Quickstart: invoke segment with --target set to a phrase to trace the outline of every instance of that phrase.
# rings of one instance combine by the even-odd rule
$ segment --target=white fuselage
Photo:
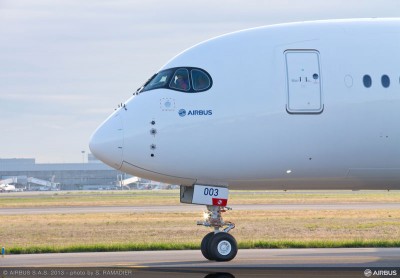
[[[358,20],[309,22],[270,26],[241,31],[216,38],[197,45],[176,56],[161,69],[192,67],[203,69],[212,77],[212,87],[204,92],[187,93],[165,88],[144,91],[129,99],[123,107],[114,112],[93,135],[90,145],[92,152],[100,159],[111,166],[136,176],[174,184],[191,185],[196,183],[228,186],[235,189],[400,189],[400,66],[400,19],[368,19]],[[372,82],[370,88],[367,80],[369,75]],[[179,113],[184,108],[186,115]],[[387,87],[387,76],[391,81]]]
[[[0,184],[0,192],[3,191],[8,192],[15,191],[16,189],[14,185],[4,184]]]

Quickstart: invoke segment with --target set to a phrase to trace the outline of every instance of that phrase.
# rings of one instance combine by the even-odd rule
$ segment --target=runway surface
[[[239,250],[237,257],[233,260],[229,262],[215,262],[204,259],[199,250],[171,251],[152,251],[118,252],[74,253],[48,254],[8,255],[0,259],[0,267],[18,267],[22,266],[31,267],[53,267],[57,266],[70,267],[125,267],[144,268],[148,267],[157,268],[193,268],[214,267],[218,268],[263,267],[362,267],[370,268],[375,267],[396,267],[400,268],[400,248],[342,248],[328,249],[247,249]]]
[[[152,212],[197,212],[205,210],[205,206],[197,205],[182,204],[178,205],[145,206],[96,206],[62,207],[45,207],[23,208],[0,208],[0,215],[52,214],[70,214],[93,213],[129,213]],[[278,204],[236,205],[231,206],[235,210],[298,210],[356,210],[379,209],[400,209],[400,203],[354,203],[350,204]]]
[[[21,267],[28,267],[26,271],[33,271],[28,268],[33,267],[38,271],[65,271],[69,277],[86,277],[87,271],[106,271],[110,270],[124,271],[130,274],[123,277],[201,277],[210,278],[214,277],[225,278],[252,277],[365,277],[363,273],[369,269],[375,269],[387,271],[397,271],[400,267],[400,250],[396,248],[363,248],[361,249],[274,249],[240,250],[236,258],[229,262],[218,262],[208,261],[203,258],[199,250],[181,251],[152,251],[130,252],[88,253],[17,255],[8,255],[0,259],[0,272],[20,271]],[[71,275],[75,270],[84,271],[83,276]],[[104,275],[100,277],[115,277],[114,275],[106,276]],[[71,270],[70,267],[77,268]]]

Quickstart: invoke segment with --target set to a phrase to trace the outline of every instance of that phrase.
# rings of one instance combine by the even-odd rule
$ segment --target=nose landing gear
[[[208,227],[213,227],[214,231],[207,234],[203,239],[201,243],[201,251],[204,257],[209,260],[224,261],[229,261],[233,259],[236,255],[238,250],[236,241],[234,237],[228,233],[231,230],[236,226],[231,222],[225,222],[222,218],[221,213],[227,210],[231,210],[231,208],[225,207],[216,206],[212,205],[213,206],[207,205],[208,212],[204,214],[206,220],[197,222],[198,225],[202,225]]]
[[[197,184],[193,186],[180,186],[180,199],[181,203],[197,204],[202,205],[206,205],[208,211],[204,213],[204,221],[197,221],[197,225],[214,228],[214,232],[208,233],[203,239],[201,243],[201,251],[204,257],[209,260],[222,261],[230,261],[235,257],[238,251],[237,243],[233,236],[227,233],[236,226],[231,222],[225,222],[222,217],[222,213],[232,209],[226,206],[228,199],[229,191],[227,187],[203,185]]]

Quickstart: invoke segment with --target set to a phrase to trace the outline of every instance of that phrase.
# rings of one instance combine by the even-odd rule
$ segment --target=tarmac
[[[44,214],[70,214],[93,213],[129,213],[152,212],[196,212],[205,210],[205,206],[199,205],[182,204],[178,205],[141,206],[73,206],[61,207],[57,206],[51,207],[13,208],[0,208],[0,215],[21,215]],[[288,210],[292,211],[299,210],[363,210],[386,209],[400,209],[400,203],[354,203],[350,204],[262,204],[234,205],[232,206],[233,210],[244,210],[248,211],[255,210],[263,210],[267,211],[282,210]]]
[[[23,269],[50,270],[62,270],[67,271],[71,268],[75,270],[94,271],[101,271],[105,269],[131,271],[132,277],[257,277],[365,277],[364,273],[367,269],[397,272],[400,268],[400,248],[346,248],[328,249],[247,249],[239,250],[237,257],[229,262],[219,262],[209,261],[203,258],[199,250],[171,251],[104,252],[86,253],[42,254],[16,255],[7,255],[0,259],[0,271],[7,271],[20,269],[23,265]]]

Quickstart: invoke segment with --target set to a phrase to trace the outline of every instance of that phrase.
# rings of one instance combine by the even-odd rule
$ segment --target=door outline
[[[324,109],[323,97],[322,86],[321,63],[320,54],[318,50],[312,49],[289,49],[284,51],[285,60],[286,80],[286,109],[287,113],[292,114],[321,114]],[[294,82],[305,81],[300,79],[299,81],[290,80],[294,78],[290,76],[289,69],[288,58],[288,54],[316,54],[317,65],[310,65],[315,67],[315,69],[310,71],[318,74],[318,90],[319,94],[317,94],[317,99],[319,95],[319,107],[315,108],[308,108],[304,105],[305,106],[299,108],[297,107],[290,107],[292,102],[290,101],[294,99],[293,95],[296,91],[296,88],[291,88],[290,84]],[[310,88],[309,92],[313,91]],[[291,92],[293,97],[291,99]]]

